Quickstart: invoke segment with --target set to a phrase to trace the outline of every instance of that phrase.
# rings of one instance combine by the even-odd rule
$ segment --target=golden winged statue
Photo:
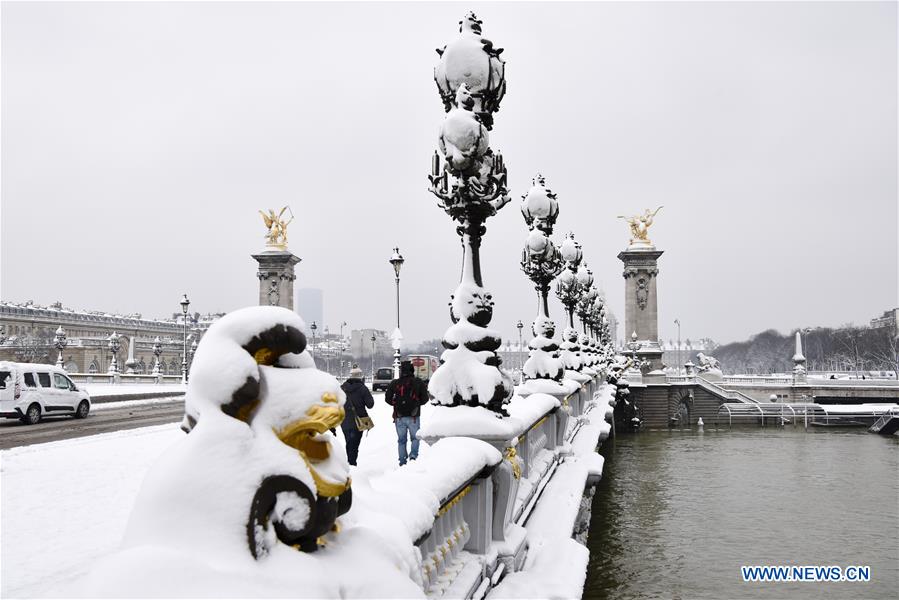
[[[653,213],[647,208],[643,215],[637,215],[629,217],[620,215],[616,218],[625,219],[630,226],[632,237],[631,242],[632,244],[638,241],[647,245],[652,244],[648,238],[648,229],[653,223],[654,218],[663,206],[659,206]]]
[[[269,209],[267,214],[261,210],[259,211],[268,230],[264,237],[268,240],[266,246],[286,249],[287,245],[287,226],[295,219],[288,206],[284,206],[276,216],[274,209]],[[290,211],[291,216],[287,222],[282,219],[286,211]]]

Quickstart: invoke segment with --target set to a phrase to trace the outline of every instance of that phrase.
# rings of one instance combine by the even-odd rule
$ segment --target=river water
[[[610,438],[601,449],[606,459],[603,477],[596,493],[588,542],[590,557],[584,598],[899,598],[899,437],[870,434],[863,429],[767,428],[644,431]],[[740,567],[744,565],[866,565],[871,567],[870,583],[743,583]]]

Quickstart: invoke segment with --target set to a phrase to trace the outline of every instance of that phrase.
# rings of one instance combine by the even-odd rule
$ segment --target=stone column
[[[663,252],[650,245],[639,245],[633,244],[625,250],[619,253],[618,257],[624,264],[623,276],[625,280],[625,337],[629,336],[635,331],[637,335],[637,341],[641,344],[637,354],[650,362],[649,372],[662,368],[662,351],[658,341],[657,285],[656,280],[658,273],[657,261]]]
[[[269,250],[252,256],[258,263],[257,277],[259,281],[259,305],[280,306],[294,311],[294,282],[296,278],[294,270],[294,266],[302,260],[287,250]]]

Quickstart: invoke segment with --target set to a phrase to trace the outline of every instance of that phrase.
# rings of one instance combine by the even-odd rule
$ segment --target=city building
[[[895,308],[883,312],[882,316],[875,318],[870,321],[870,328],[892,328],[899,335],[899,308]]]
[[[0,301],[0,360],[27,362],[56,363],[58,352],[54,344],[57,329],[62,326],[66,337],[66,345],[62,352],[64,369],[76,373],[106,373],[113,355],[109,347],[109,337],[114,332],[121,337],[116,361],[120,372],[126,372],[126,362],[133,346],[134,363],[129,366],[134,373],[151,373],[155,364],[154,343],[158,337],[161,346],[160,371],[166,375],[180,375],[184,337],[184,317],[175,313],[171,319],[145,319],[140,314],[120,315],[96,311],[73,310],[57,302],[45,307],[30,302],[20,303]],[[221,314],[203,314],[187,314],[188,353],[193,342],[199,340],[208,328]]]

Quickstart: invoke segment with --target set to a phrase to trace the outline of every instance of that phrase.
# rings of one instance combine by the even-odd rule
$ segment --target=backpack
[[[421,404],[419,393],[419,386],[417,380],[413,377],[408,377],[397,381],[394,391],[393,401],[398,416],[417,416],[419,413],[419,407]]]

